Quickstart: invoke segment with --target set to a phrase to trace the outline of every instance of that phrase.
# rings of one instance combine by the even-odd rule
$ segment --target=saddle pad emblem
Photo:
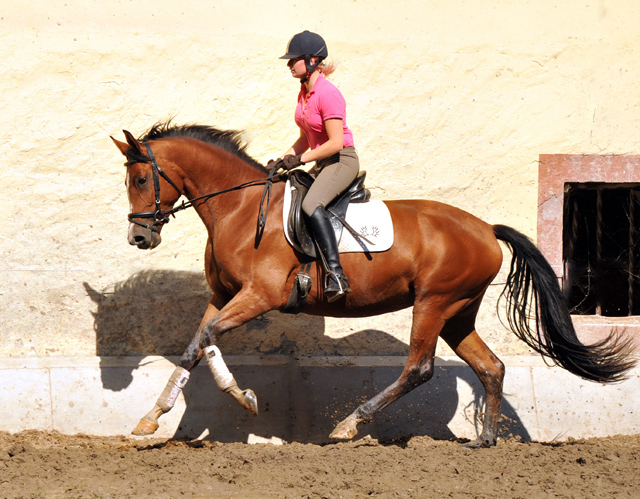
[[[369,253],[386,251],[392,246],[394,238],[393,224],[388,208],[382,200],[372,200],[365,203],[351,203],[348,207],[345,220],[356,232],[370,242],[362,240]],[[347,229],[343,228],[338,243],[339,253],[360,252],[365,252],[361,246]],[[289,213],[291,209],[291,190],[296,188],[287,181],[284,197],[283,216],[283,223],[285,230],[285,235],[288,242],[295,247],[292,236],[289,232],[288,225]],[[332,223],[341,223],[334,219]]]

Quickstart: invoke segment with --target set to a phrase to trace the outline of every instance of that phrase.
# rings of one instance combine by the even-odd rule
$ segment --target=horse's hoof
[[[145,436],[152,435],[159,428],[159,424],[157,422],[145,420],[141,420],[138,424],[136,428],[131,433],[136,436]]]
[[[357,429],[357,421],[353,416],[349,416],[349,417],[337,425],[336,427],[330,435],[329,438],[337,440],[350,440],[356,436],[358,432]]]
[[[258,416],[258,406],[257,397],[252,389],[246,389],[242,393],[244,400],[243,406],[254,416]]]
[[[488,448],[496,445],[496,439],[489,439],[479,438],[475,440],[467,443],[462,444],[462,446],[468,449]]]
[[[240,405],[254,416],[258,416],[258,406],[257,397],[252,389],[240,390],[234,382],[233,388],[227,391]]]

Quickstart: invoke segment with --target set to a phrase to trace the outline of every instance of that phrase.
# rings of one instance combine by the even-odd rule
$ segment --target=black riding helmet
[[[279,59],[293,59],[304,56],[307,70],[307,74],[306,78],[302,80],[303,84],[307,80],[319,64],[328,56],[328,52],[326,44],[323,38],[317,34],[306,30],[293,36],[287,45],[286,54]],[[310,60],[311,56],[319,57],[315,65],[311,65]]]

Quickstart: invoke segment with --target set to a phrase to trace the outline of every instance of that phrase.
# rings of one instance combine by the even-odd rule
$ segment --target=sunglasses
[[[304,56],[299,57],[294,59],[289,59],[288,63],[287,61],[287,66],[290,68],[292,68],[294,64],[301,60],[304,60]]]

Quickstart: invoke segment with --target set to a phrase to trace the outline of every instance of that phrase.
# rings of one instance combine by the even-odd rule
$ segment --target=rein
[[[181,191],[165,172],[160,167],[148,143],[144,143],[152,169],[155,197],[155,211],[151,211],[132,213],[128,215],[129,222],[158,233],[157,225],[169,223],[169,216],[174,216],[178,212],[195,206],[197,202],[205,201],[222,194],[257,185],[265,185],[260,204],[257,240],[258,245],[265,226],[269,209],[271,192],[271,188],[274,181],[282,180],[286,173],[278,175],[274,174],[281,165],[277,164],[271,169],[267,178],[250,181],[219,191],[194,198],[182,203],[178,206],[168,210],[162,210],[160,203],[160,176],[176,189],[180,196],[184,195]],[[152,223],[147,224],[140,222],[135,218],[154,219]],[[267,202],[264,209],[265,197]]]

